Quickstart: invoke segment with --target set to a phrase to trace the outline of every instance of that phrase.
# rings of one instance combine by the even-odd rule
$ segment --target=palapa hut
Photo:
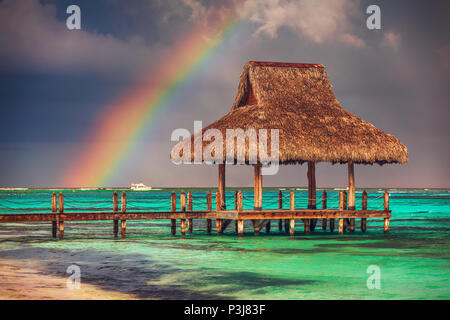
[[[317,64],[306,64],[251,61],[245,65],[241,75],[237,95],[229,113],[203,129],[202,133],[211,128],[219,129],[223,134],[224,158],[237,160],[237,153],[226,155],[226,129],[279,129],[279,164],[294,164],[308,162],[308,180],[309,208],[315,208],[316,183],[315,178],[315,162],[348,163],[349,184],[348,209],[355,209],[354,164],[368,164],[405,163],[408,159],[407,149],[398,139],[345,110],[340,105],[333,92],[324,66]],[[175,146],[172,152],[179,152],[179,157],[183,155],[184,150],[191,150],[190,161],[194,160],[194,142],[201,142],[204,149],[212,141],[202,141],[202,135],[194,133],[190,138],[186,138]],[[262,192],[261,163],[264,159],[258,159],[255,169],[255,208],[261,208]],[[219,164],[219,189],[222,207],[225,208],[225,164]],[[249,139],[245,145],[246,161],[249,157]]]

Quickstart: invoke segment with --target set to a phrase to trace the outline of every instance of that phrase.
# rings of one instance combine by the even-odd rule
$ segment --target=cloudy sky
[[[249,60],[319,63],[325,65],[336,96],[344,108],[399,138],[408,147],[409,163],[404,165],[356,166],[356,186],[399,187],[450,187],[449,153],[450,49],[450,3],[446,1],[394,1],[244,0],[240,1],[158,0],[120,0],[77,1],[1,0],[0,5],[0,167],[0,187],[58,187],[80,153],[92,144],[91,133],[112,104],[153,74],[182,40],[189,37],[191,30],[203,30],[202,41],[216,43],[209,56],[184,78],[161,108],[157,121],[148,121],[106,182],[111,186],[124,186],[140,181],[153,186],[214,186],[217,182],[217,167],[203,165],[177,166],[170,162],[169,153],[174,144],[170,139],[171,132],[178,127],[193,130],[193,120],[201,120],[206,125],[227,113],[234,99],[242,67]],[[264,185],[306,186],[306,165],[283,166],[277,175],[264,178]],[[321,164],[317,168],[317,186],[346,186],[346,166]],[[239,166],[227,170],[227,184],[231,186],[247,186],[252,184],[252,168]],[[366,8],[374,3],[381,8],[381,30],[369,30],[366,26]],[[81,30],[67,30],[67,6],[77,4],[81,9]],[[216,38],[213,22],[233,15],[237,21],[225,36]]]

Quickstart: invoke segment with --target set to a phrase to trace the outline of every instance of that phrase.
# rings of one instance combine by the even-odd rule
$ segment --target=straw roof
[[[257,62],[251,61],[244,66],[235,100],[230,112],[215,122],[204,128],[203,132],[212,128],[220,130],[223,135],[224,156],[228,159],[237,158],[237,153],[226,155],[226,130],[240,128],[244,130],[255,129],[259,137],[258,129],[279,129],[279,160],[281,164],[302,163],[306,161],[341,163],[352,162],[365,164],[404,163],[408,161],[407,149],[398,139],[345,110],[341,107],[334,94],[326,72],[322,65],[314,64],[304,64]],[[204,149],[211,141],[201,141],[201,135],[197,134],[178,143],[173,149],[181,156],[184,150],[189,150],[189,138],[191,142],[191,162],[194,158],[194,139],[203,144]],[[249,154],[249,139],[244,146],[247,161]],[[270,152],[270,133],[267,146]]]

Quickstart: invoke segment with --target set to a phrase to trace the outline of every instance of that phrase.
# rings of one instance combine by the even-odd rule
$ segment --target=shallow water
[[[390,207],[392,214],[390,233],[383,234],[383,219],[368,219],[367,232],[363,233],[359,230],[360,223],[358,218],[356,233],[341,235],[322,230],[320,222],[311,236],[303,236],[303,223],[299,220],[296,225],[296,236],[291,237],[280,231],[273,221],[270,235],[261,230],[261,236],[254,236],[250,224],[246,224],[244,238],[238,238],[234,231],[234,225],[230,225],[222,236],[205,235],[205,220],[194,220],[194,232],[185,236],[171,236],[169,221],[127,221],[127,239],[113,239],[111,222],[65,222],[65,240],[52,240],[50,223],[16,223],[0,224],[0,259],[16,265],[32,265],[38,274],[59,276],[65,282],[67,277],[66,270],[69,265],[75,264],[81,267],[81,282],[93,285],[101,289],[129,294],[137,298],[194,299],[198,298],[217,299],[450,299],[450,191],[390,190]],[[0,211],[7,212],[49,211],[51,191],[8,192],[0,192]],[[112,191],[65,191],[65,210],[95,209],[103,210],[112,208]],[[127,192],[127,208],[134,211],[148,207],[158,210],[169,210],[169,190],[147,192]],[[372,265],[379,266],[381,274],[381,289],[369,289],[367,268]],[[264,189],[263,208],[277,208],[277,190]],[[369,210],[382,207],[383,190],[370,190],[369,195]],[[194,209],[206,209],[205,190],[194,190],[193,195]],[[299,207],[306,207],[306,191],[296,191],[296,202]],[[328,209],[337,206],[337,191],[328,191]],[[244,193],[245,206],[250,208],[253,201],[251,190]],[[233,207],[234,191],[227,193],[228,206]],[[357,205],[360,209],[361,190],[357,190]],[[284,191],[284,206],[288,205],[288,191]],[[41,282],[35,288],[37,296],[41,286],[46,284]],[[317,195],[320,209],[321,191]]]

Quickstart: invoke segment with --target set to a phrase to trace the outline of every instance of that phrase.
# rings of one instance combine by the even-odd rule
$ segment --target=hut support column
[[[355,210],[355,191],[354,172],[354,165],[352,161],[348,161],[348,209],[351,210]],[[354,232],[355,228],[355,218],[350,218],[350,228],[349,228],[351,232]]]
[[[322,209],[327,209],[327,192],[324,190],[323,189],[322,196]],[[327,224],[327,219],[325,218],[323,219],[322,220],[322,230],[326,230]]]
[[[219,190],[216,193],[216,211],[220,211],[221,207],[221,194]],[[220,235],[222,232],[222,219],[216,219],[216,229],[217,235]]]
[[[339,211],[342,211],[344,208],[344,192],[341,190],[339,193]],[[339,218],[339,234],[342,235],[344,231],[344,220],[343,218]]]
[[[366,190],[364,190],[362,196],[362,210],[367,210],[367,194]],[[361,231],[364,232],[366,231],[366,228],[367,218],[361,218]]]
[[[307,172],[308,184],[308,209],[316,209],[316,189],[315,168],[315,162],[311,161],[308,161],[308,168]],[[305,233],[306,231],[306,227],[308,224],[312,232],[313,231],[314,231],[316,223],[317,223],[317,219],[306,219],[304,220],[305,226]],[[306,220],[311,220],[307,222]],[[308,233],[309,235],[309,231],[308,229]]]
[[[237,208],[238,212],[242,211],[243,209],[243,197],[242,192],[243,191],[239,190],[237,196]],[[244,229],[244,222],[242,219],[238,219],[237,222],[237,230],[239,237],[243,237]]]
[[[260,164],[255,164],[254,167],[254,209],[257,210],[261,210],[262,208],[262,180],[261,169],[262,165]],[[253,220],[252,222],[254,227],[254,231],[255,235],[259,235],[258,221]]]
[[[290,210],[293,211],[295,210],[295,194],[293,189],[291,189],[290,198]],[[295,232],[295,219],[290,219],[289,222],[289,232],[290,236],[294,236]]]
[[[278,195],[278,208],[281,209],[283,208],[283,199],[282,192],[283,191],[279,190]],[[278,229],[281,233],[282,229],[282,219],[279,219],[278,224]]]

